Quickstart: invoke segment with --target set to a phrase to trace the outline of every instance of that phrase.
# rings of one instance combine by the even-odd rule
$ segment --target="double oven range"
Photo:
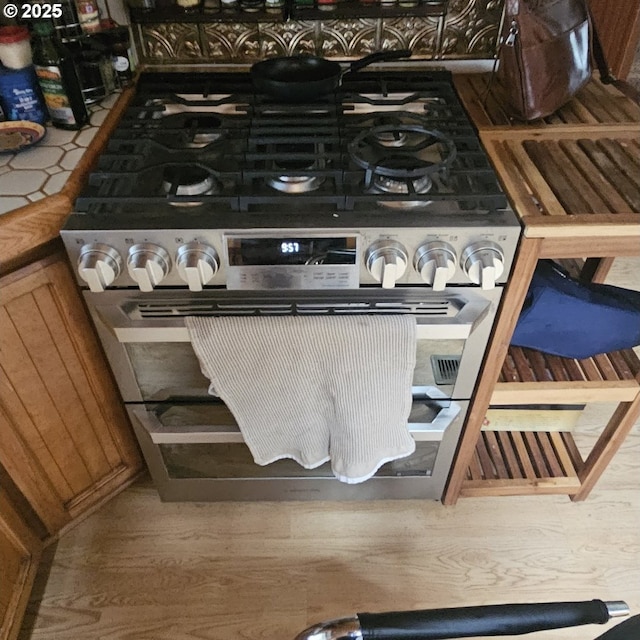
[[[338,91],[309,103],[283,104],[253,91],[249,73],[143,73],[134,98],[112,136],[61,234],[159,495],[165,500],[279,500],[296,499],[441,498],[504,286],[510,272],[520,230],[475,131],[459,101],[448,71],[396,70],[346,74]],[[412,314],[417,322],[416,363],[409,429],[416,442],[415,454],[383,465],[373,478],[355,486],[336,481],[328,464],[308,471],[289,459],[256,466],[230,411],[221,400],[208,394],[209,381],[202,374],[185,326],[186,316],[304,314],[350,316],[357,314]],[[281,402],[298,403],[305,399],[283,397]]]

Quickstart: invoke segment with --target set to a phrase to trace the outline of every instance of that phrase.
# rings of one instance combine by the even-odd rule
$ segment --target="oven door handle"
[[[416,340],[464,340],[468,339],[476,327],[485,316],[491,307],[491,303],[485,299],[478,299],[466,303],[453,318],[432,318],[424,319],[417,315],[416,320]],[[183,317],[173,318],[157,318],[144,321],[127,319],[123,321],[121,316],[117,322],[115,317],[109,318],[108,325],[120,343],[186,342],[190,342],[190,336]]]
[[[154,444],[208,444],[245,443],[242,434],[234,418],[227,408],[221,405],[219,414],[220,422],[215,424],[199,425],[166,425],[162,423],[154,409],[139,407],[131,408],[132,413],[147,433]],[[460,412],[460,405],[450,400],[438,413],[431,422],[409,422],[408,429],[415,441],[420,442],[430,441],[437,442],[442,440],[447,429],[453,422]],[[414,400],[414,405],[430,400],[418,398]]]
[[[184,324],[173,324],[160,326],[120,327],[114,327],[113,332],[120,343],[144,343],[161,342],[166,343],[191,342],[188,330]],[[467,340],[473,331],[473,325],[453,323],[449,324],[421,324],[417,322],[416,340]]]
[[[164,425],[153,410],[141,408],[134,408],[130,410],[148,433],[154,444],[201,444],[244,443],[244,438],[231,414],[227,412],[229,420],[222,420],[222,424],[202,425],[182,425],[178,427],[171,425]]]

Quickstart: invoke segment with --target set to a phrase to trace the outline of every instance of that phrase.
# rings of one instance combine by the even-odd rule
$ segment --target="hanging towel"
[[[209,392],[220,397],[233,414],[256,463],[263,466],[282,458],[292,458],[305,468],[312,469],[330,460],[333,472],[340,481],[353,484],[368,480],[383,463],[411,455],[416,445],[408,430],[407,423],[412,401],[412,379],[416,356],[416,329],[414,317],[397,315],[379,316],[358,315],[345,317],[327,316],[187,317],[186,325],[203,373],[211,382]]]

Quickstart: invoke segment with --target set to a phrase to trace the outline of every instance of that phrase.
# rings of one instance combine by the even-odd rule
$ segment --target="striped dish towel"
[[[282,458],[292,458],[305,468],[312,469],[330,460],[334,474],[341,481],[352,484],[368,480],[382,464],[411,454],[415,449],[415,442],[408,432],[407,423],[412,401],[412,378],[416,355],[416,329],[414,316],[375,316],[360,315],[344,317],[328,316],[186,317],[186,325],[203,373],[212,382],[208,391],[222,399],[233,414],[256,463],[263,466]]]

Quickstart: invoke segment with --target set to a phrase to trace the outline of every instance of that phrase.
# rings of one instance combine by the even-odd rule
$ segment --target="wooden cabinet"
[[[42,543],[19,516],[15,507],[5,491],[0,486],[0,640],[14,640],[18,634],[22,617],[36,572],[42,549]]]
[[[626,78],[630,70],[640,37],[640,3],[636,0],[618,0],[613,3],[609,0],[589,0],[592,16],[607,59],[608,64],[614,76],[621,78]]]
[[[640,120],[640,107],[613,88],[594,80],[554,116],[527,124],[510,121],[494,97],[483,100],[487,78],[470,76],[457,79],[460,94],[478,127],[483,142],[523,227],[523,234],[487,353],[443,500],[444,504],[452,504],[461,496],[541,494],[557,493],[569,495],[572,500],[585,500],[640,414],[640,362],[633,349],[576,360],[550,356],[531,350],[508,346],[538,259],[568,260],[579,266],[583,278],[602,281],[614,256],[640,255],[640,189],[634,176],[640,175],[640,158],[637,133]],[[492,405],[563,404],[616,401],[617,407],[590,451],[583,459],[570,433],[550,430],[533,433],[492,431],[482,429],[487,410]]]
[[[60,246],[53,254],[0,279],[0,434],[0,463],[44,525],[47,536],[54,536],[75,519],[130,482],[141,469],[141,460],[132,432],[113,382],[62,250]]]

